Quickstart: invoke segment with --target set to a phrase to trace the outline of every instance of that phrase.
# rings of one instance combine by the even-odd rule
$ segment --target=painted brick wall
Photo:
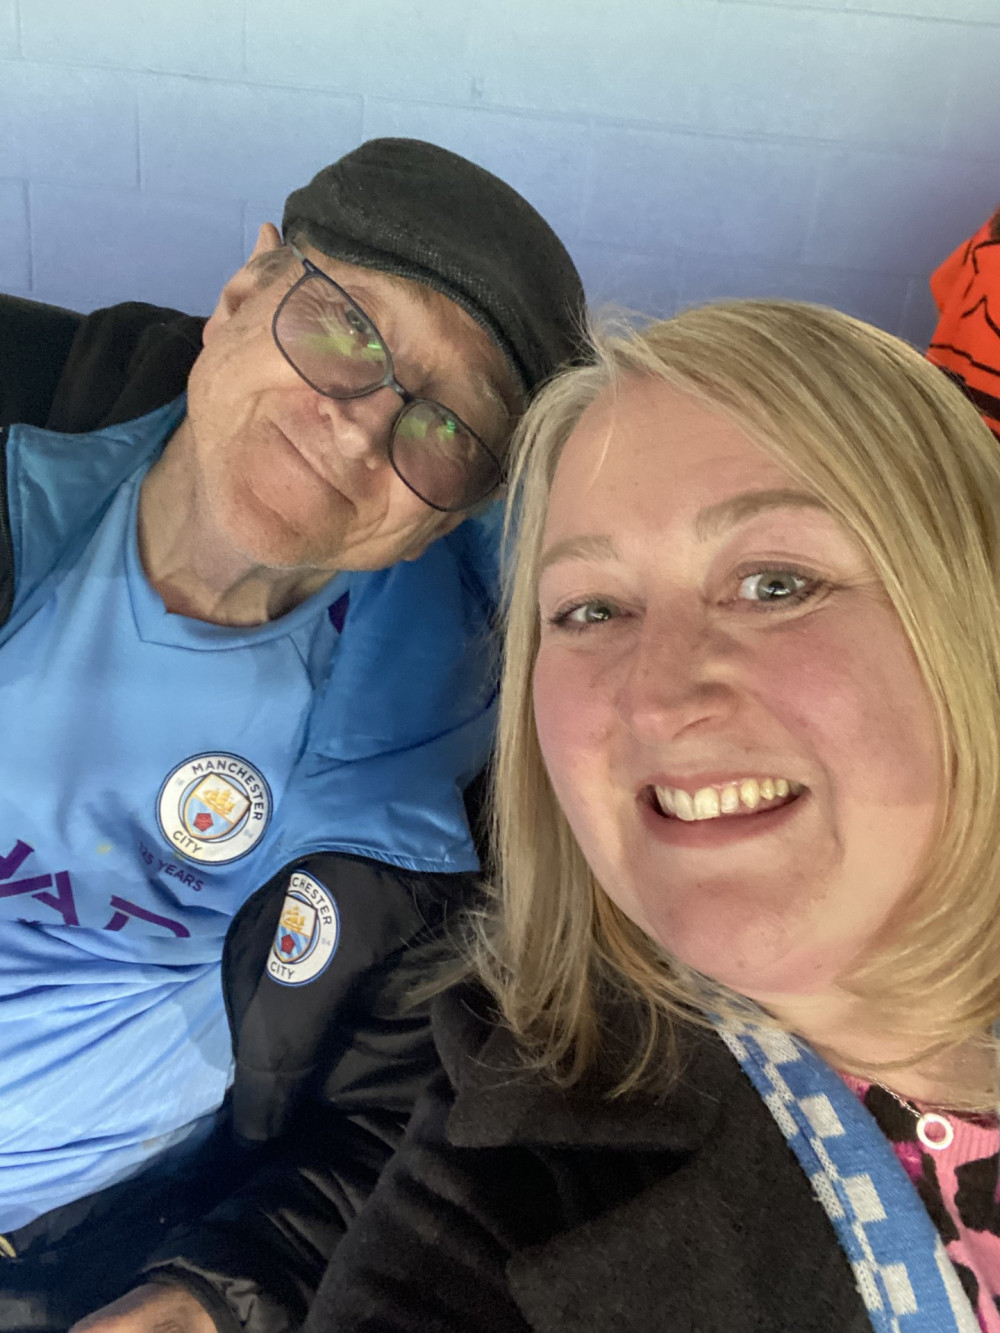
[[[464,153],[510,180],[544,212],[571,247],[593,298],[656,313],[719,295],[781,294],[831,302],[921,342],[932,326],[926,274],[1000,199],[1000,0],[630,0],[508,0],[500,6],[449,0],[156,0],[0,0],[0,289],[83,308],[134,297],[207,312],[224,278],[243,261],[261,220],[278,220],[284,194],[364,137],[395,133],[430,138]]]

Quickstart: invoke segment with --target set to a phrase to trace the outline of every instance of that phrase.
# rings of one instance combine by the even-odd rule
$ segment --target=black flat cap
[[[447,150],[417,139],[372,139],[317,174],[309,184],[289,195],[281,224],[286,239],[300,236],[333,258],[409,278],[438,290],[470,314],[497,343],[526,391],[531,392],[565,362],[584,358],[583,313],[585,298],[579,275],[565,247],[537,211],[509,186],[488,171]]]

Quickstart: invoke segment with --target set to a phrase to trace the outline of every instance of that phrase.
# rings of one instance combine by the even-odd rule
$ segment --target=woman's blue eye
[[[608,603],[594,601],[578,604],[556,614],[551,622],[556,625],[562,625],[574,628],[581,628],[587,625],[599,624],[611,620],[614,616],[614,608]]]
[[[809,595],[813,585],[813,581],[791,570],[762,570],[744,578],[740,581],[738,596],[742,599],[759,603],[797,602]]]

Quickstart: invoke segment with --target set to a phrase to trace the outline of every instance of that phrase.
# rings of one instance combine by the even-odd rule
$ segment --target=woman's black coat
[[[405,1142],[333,1259],[306,1326],[307,1333],[526,1333],[866,1333],[871,1326],[839,1241],[778,1127],[729,1052],[714,1035],[689,1029],[682,1035],[683,1077],[666,1099],[635,1095],[611,1101],[594,1087],[562,1092],[537,1075],[518,1072],[513,1038],[493,1022],[483,993],[465,988],[441,998],[435,1012],[435,1036],[445,1068],[419,1104]]]

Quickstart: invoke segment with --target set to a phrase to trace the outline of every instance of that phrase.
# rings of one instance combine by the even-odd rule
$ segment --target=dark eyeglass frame
[[[346,290],[303,254],[295,245],[290,245],[291,251],[303,266],[304,272],[283,296],[274,313],[271,324],[272,337],[280,353],[301,379],[322,396],[337,400],[350,400],[368,396],[389,387],[402,399],[402,405],[393,422],[387,446],[388,459],[396,475],[423,503],[440,512],[458,512],[477,505],[501,485],[504,473],[503,465],[491,448],[454,410],[439,401],[421,397],[410,392],[396,379],[392,354],[373,319]],[[314,279],[320,279],[334,290],[370,327],[382,347],[386,364],[385,373],[379,382],[356,391],[334,392],[317,384],[305,374],[285,348],[278,333],[278,326],[283,311],[296,292],[305,284]],[[463,498],[459,504],[444,505],[428,498],[406,476],[398,464],[394,447],[399,426],[411,408],[423,403],[443,412],[455,421],[482,450],[493,476],[470,498]]]

